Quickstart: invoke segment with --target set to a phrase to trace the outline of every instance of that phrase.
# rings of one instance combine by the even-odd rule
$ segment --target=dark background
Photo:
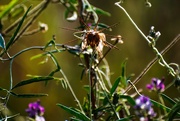
[[[135,28],[121,9],[114,5],[115,0],[88,0],[93,5],[111,13],[111,17],[104,16],[100,16],[100,22],[108,25],[112,25],[119,22],[119,24],[113,28],[111,32],[105,31],[104,32],[112,35],[116,35],[120,34],[123,38],[124,44],[116,46],[121,50],[113,49],[106,57],[112,73],[111,79],[113,83],[116,78],[121,74],[121,63],[128,57],[127,68],[127,74],[135,74],[132,80],[136,78],[149,62],[156,56],[152,49],[148,45],[146,41]],[[180,18],[179,14],[180,10],[180,0],[150,0],[152,7],[150,8],[145,7],[143,0],[127,0],[122,5],[127,11],[142,31],[147,35],[151,26],[155,26],[155,30],[162,32],[156,46],[160,52],[162,50],[180,33]],[[78,22],[67,22],[64,18],[63,14],[65,10],[64,6],[60,4],[53,4],[51,3],[34,24],[31,29],[36,28],[38,21],[48,24],[49,30],[45,34],[39,33],[32,36],[22,37],[10,50],[10,55],[12,55],[27,47],[35,45],[45,45],[52,37],[52,35],[56,35],[57,43],[64,43],[74,39],[73,32],[62,29],[62,27],[73,28],[79,26]],[[47,121],[53,121],[57,120],[59,121],[67,119],[70,115],[60,108],[55,105],[59,103],[69,106],[77,106],[72,95],[68,89],[63,89],[60,82],[59,84],[55,81],[51,81],[46,87],[43,83],[37,83],[29,85],[16,89],[16,93],[48,93],[48,97],[40,98],[42,105],[46,108],[45,117]],[[40,53],[41,51],[34,50],[23,54],[15,59],[13,66],[13,73],[14,85],[22,80],[28,79],[27,74],[35,75],[47,75],[55,68],[51,61],[43,65],[37,64],[45,58],[42,58],[31,61],[30,58],[34,55]],[[88,84],[87,77],[80,81],[80,79],[82,68],[78,67],[79,59],[68,52],[65,52],[56,54],[59,63],[70,82],[77,96],[82,103],[83,97],[87,95],[83,87],[84,84]],[[165,85],[173,81],[173,77],[169,75],[167,69],[156,63],[140,81],[136,86],[143,89],[142,93],[149,96],[154,99],[156,99],[156,95],[150,93],[145,89],[145,85],[150,82],[151,78],[154,77],[160,78],[165,77]],[[27,115],[25,111],[29,103],[38,100],[36,99],[24,99],[11,96],[8,103],[8,107],[12,113],[12,114],[19,113],[23,116]],[[0,62],[0,87],[9,88],[9,62]],[[172,62],[180,64],[180,56],[179,52],[180,44],[179,42],[171,48],[164,56],[164,57],[168,64]],[[165,93],[172,98],[179,96],[178,90],[172,87],[165,91]],[[31,4],[36,5],[41,1],[35,0],[28,0],[23,3],[28,6]],[[4,29],[15,20],[4,20]],[[0,5],[9,3],[5,0],[1,0]],[[55,76],[62,77],[59,73]],[[0,95],[5,95],[1,91]],[[22,117],[16,119],[20,121]],[[106,40],[110,43],[110,39]],[[7,41],[9,38],[5,38]]]

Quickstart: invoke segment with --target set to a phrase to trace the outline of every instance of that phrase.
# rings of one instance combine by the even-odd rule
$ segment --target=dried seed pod
[[[89,47],[93,49],[93,51],[97,51],[101,56],[102,54],[103,48],[105,44],[106,38],[105,34],[103,33],[99,33],[98,31],[90,30],[91,31],[87,31],[84,35],[84,38],[81,45],[82,50],[85,50],[89,48]]]

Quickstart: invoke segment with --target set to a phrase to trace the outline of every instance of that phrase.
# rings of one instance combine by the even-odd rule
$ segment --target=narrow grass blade
[[[33,83],[37,82],[41,82],[42,81],[47,82],[49,80],[55,79],[52,77],[46,76],[48,77],[37,77],[30,79],[22,81],[15,85],[12,89],[12,90],[18,87],[19,87]]]
[[[10,92],[10,94],[16,97],[21,98],[37,98],[45,96],[49,96],[47,95],[49,94],[39,93],[25,94],[17,94],[13,92]]]
[[[30,6],[24,15],[17,28],[13,35],[9,41],[6,46],[6,50],[8,50],[8,49],[12,44],[20,29],[27,15],[31,8],[31,6]]]
[[[57,104],[57,106],[61,107],[63,109],[77,118],[83,121],[90,121],[89,117],[88,117],[79,111],[69,107],[65,106],[61,104]]]

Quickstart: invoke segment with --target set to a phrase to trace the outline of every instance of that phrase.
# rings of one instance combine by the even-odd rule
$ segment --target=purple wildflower
[[[38,99],[38,101],[30,103],[29,102],[28,109],[24,110],[28,113],[29,117],[36,119],[35,118],[37,117],[35,116],[40,116],[41,117],[44,113],[45,111],[44,106],[43,108],[40,104],[40,101]]]
[[[135,100],[135,102],[136,104],[134,108],[136,109],[136,112],[135,113],[140,117],[140,121],[148,121],[154,117],[156,116],[156,114],[153,109],[152,106],[152,104],[149,98],[150,97],[143,96],[143,95],[139,97]]]
[[[90,27],[92,26],[92,23],[88,23],[87,26]]]
[[[152,105],[149,98],[145,96],[141,96],[135,100],[136,104],[136,108],[144,110],[148,110]]]
[[[164,81],[164,79],[161,79],[161,80],[157,78],[152,78],[151,83],[146,85],[146,88],[150,90],[156,90],[160,92],[163,92],[165,88]]]
[[[42,116],[36,116],[35,121],[45,121],[45,118]]]

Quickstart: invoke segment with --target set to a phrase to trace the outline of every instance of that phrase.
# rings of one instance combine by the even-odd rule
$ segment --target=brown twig
[[[35,12],[36,13],[38,11],[40,11],[38,10],[44,7],[42,6],[47,6],[45,5],[51,1],[49,0],[45,0],[43,1],[31,10],[28,14],[26,18],[28,19],[29,18],[33,16]],[[18,19],[12,24],[2,32],[4,36],[5,35],[7,34],[14,29],[19,23],[22,19],[22,17],[21,17]]]
[[[120,34],[118,37],[117,35],[115,42],[112,44],[113,46],[108,48],[108,49],[103,56],[103,57],[100,58],[99,63],[96,65],[97,67],[100,63],[105,57],[112,49],[114,47],[115,47],[116,43],[117,45],[121,39],[121,38]]]
[[[149,70],[157,61],[158,59],[158,57],[156,57],[151,61],[150,62],[139,75],[136,79],[132,82],[134,85],[138,83],[139,81]],[[180,34],[178,34],[173,40],[173,41],[164,48],[160,53],[163,55],[173,46],[178,42],[180,38]],[[126,93],[132,89],[132,86],[130,86],[132,85],[128,86],[124,93]]]
[[[47,6],[50,1],[51,0],[46,0],[46,1],[42,7],[41,7],[39,11],[38,10],[36,14],[33,15],[35,16],[31,17],[33,18],[28,21],[28,22],[22,29],[18,34],[14,40],[12,44],[14,44],[21,36],[32,24],[40,14]]]

